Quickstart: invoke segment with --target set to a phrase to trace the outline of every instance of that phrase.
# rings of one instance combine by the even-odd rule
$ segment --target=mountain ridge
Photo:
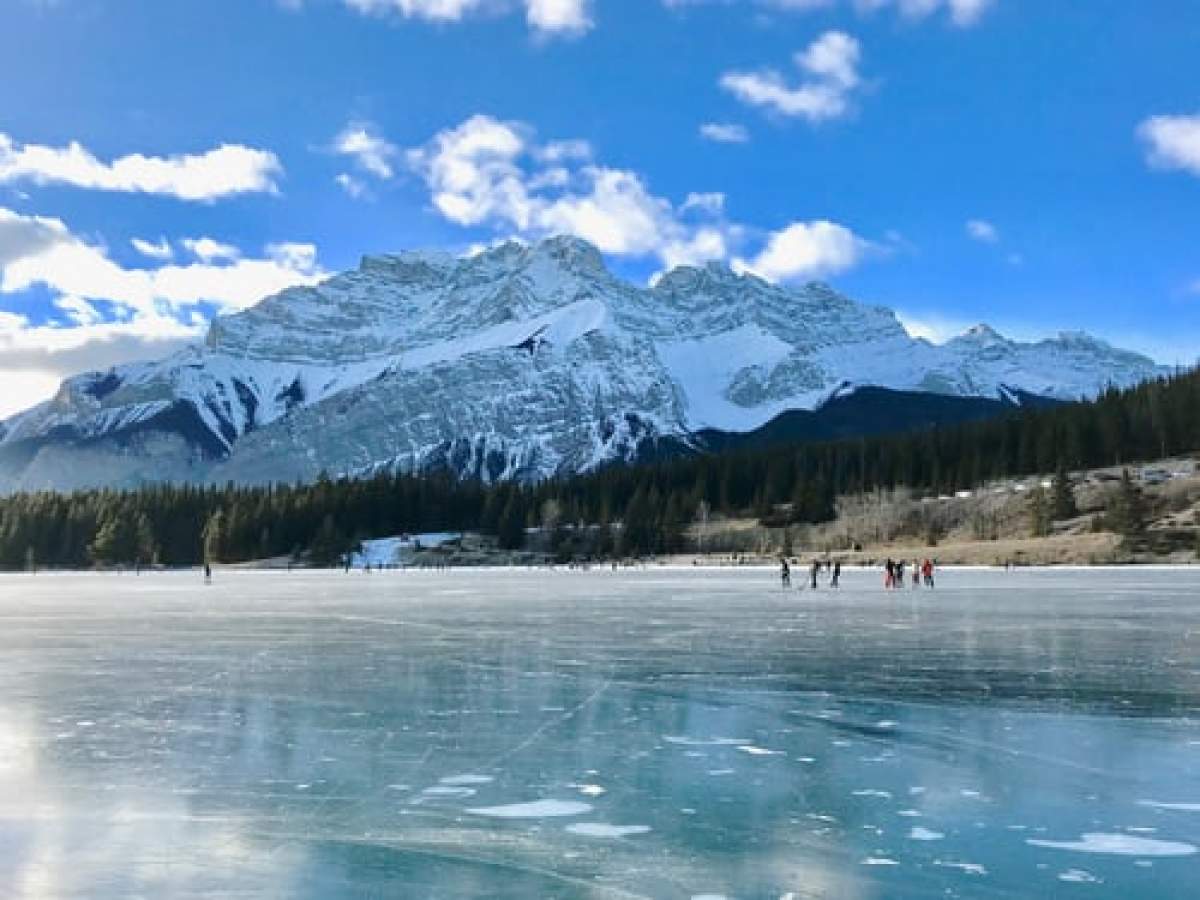
[[[1147,358],[1073,331],[1034,343],[1015,342],[982,325],[939,346],[909,335],[890,308],[861,304],[820,283],[787,288],[713,264],[672,269],[644,288],[612,275],[594,246],[563,236],[530,245],[507,243],[463,259],[428,250],[364,257],[359,266],[314,286],[287,289],[238,314],[214,320],[204,342],[161,360],[69,377],[53,399],[0,423],[0,489],[138,484],[156,480],[258,483],[377,471],[447,469],[462,477],[530,480],[640,458],[655,441],[703,451],[700,432],[753,433],[788,411],[808,410],[862,387],[1019,403],[1022,395],[1070,401],[1166,372]]]

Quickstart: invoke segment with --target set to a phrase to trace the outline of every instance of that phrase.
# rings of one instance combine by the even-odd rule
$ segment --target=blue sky
[[[1200,11],[1192,0],[1044,2],[1031,0],[202,0],[7,0],[0,22],[0,414],[47,396],[64,374],[168,351],[200,335],[209,316],[243,308],[265,293],[353,266],[362,254],[432,246],[462,251],[503,238],[570,231],[597,242],[619,273],[644,281],[668,266],[714,258],[779,281],[827,280],[854,298],[893,306],[913,330],[941,338],[981,320],[1023,338],[1082,328],[1170,363],[1194,361],[1200,353]]]

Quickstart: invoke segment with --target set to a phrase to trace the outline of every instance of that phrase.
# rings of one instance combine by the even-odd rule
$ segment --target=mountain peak
[[[986,346],[1011,343],[1008,339],[986,323],[979,323],[967,329],[953,341]]]
[[[543,240],[531,246],[531,255],[548,257],[566,269],[574,272],[596,274],[608,274],[608,270],[600,251],[592,244],[580,238],[567,235],[557,235]]]
[[[598,248],[578,238],[558,236],[532,244],[507,242],[467,256],[421,251],[365,257],[360,267],[309,287],[290,288],[242,312],[214,320],[207,343],[163,359],[69,379],[56,400],[21,414],[0,426],[0,444],[25,448],[0,455],[0,487],[139,483],[148,480],[260,482],[314,478],[322,470],[349,475],[386,469],[447,469],[467,478],[543,478],[633,458],[664,441],[686,448],[703,429],[750,432],[788,410],[810,410],[850,385],[988,399],[1011,389],[1068,400],[1159,375],[1152,361],[1074,333],[1032,344],[1010,341],[983,324],[941,347],[913,340],[888,308],[861,304],[818,281],[799,286],[777,285],[717,263],[675,267],[649,289],[609,274]]]

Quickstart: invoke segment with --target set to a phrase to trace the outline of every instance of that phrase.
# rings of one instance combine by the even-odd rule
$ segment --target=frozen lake
[[[1196,897],[1200,876],[1200,570],[1126,570],[1079,572],[942,572],[937,591],[883,593],[877,572],[847,571],[842,592],[781,591],[773,570],[295,574],[223,572],[206,588],[196,574],[0,577],[0,897],[276,896],[792,898],[1003,897]]]

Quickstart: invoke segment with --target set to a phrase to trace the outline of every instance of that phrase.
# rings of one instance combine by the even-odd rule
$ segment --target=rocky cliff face
[[[821,284],[786,289],[715,266],[675,269],[646,289],[611,276],[596,249],[576,239],[554,238],[532,246],[507,244],[464,260],[432,252],[365,258],[360,267],[314,287],[289,289],[238,315],[215,320],[204,344],[158,362],[134,364],[68,379],[55,398],[0,424],[0,489],[126,485],[158,480],[265,482],[379,470],[447,468],[464,477],[531,479],[636,458],[659,445],[687,448],[697,431],[751,432],[787,410],[810,409],[862,386],[1004,400],[1025,393],[1064,400],[1092,395],[1110,384],[1127,385],[1160,373],[1153,361],[1076,333],[1032,344],[1010,341],[982,325],[940,347],[909,336],[890,310],[856,303]]]

